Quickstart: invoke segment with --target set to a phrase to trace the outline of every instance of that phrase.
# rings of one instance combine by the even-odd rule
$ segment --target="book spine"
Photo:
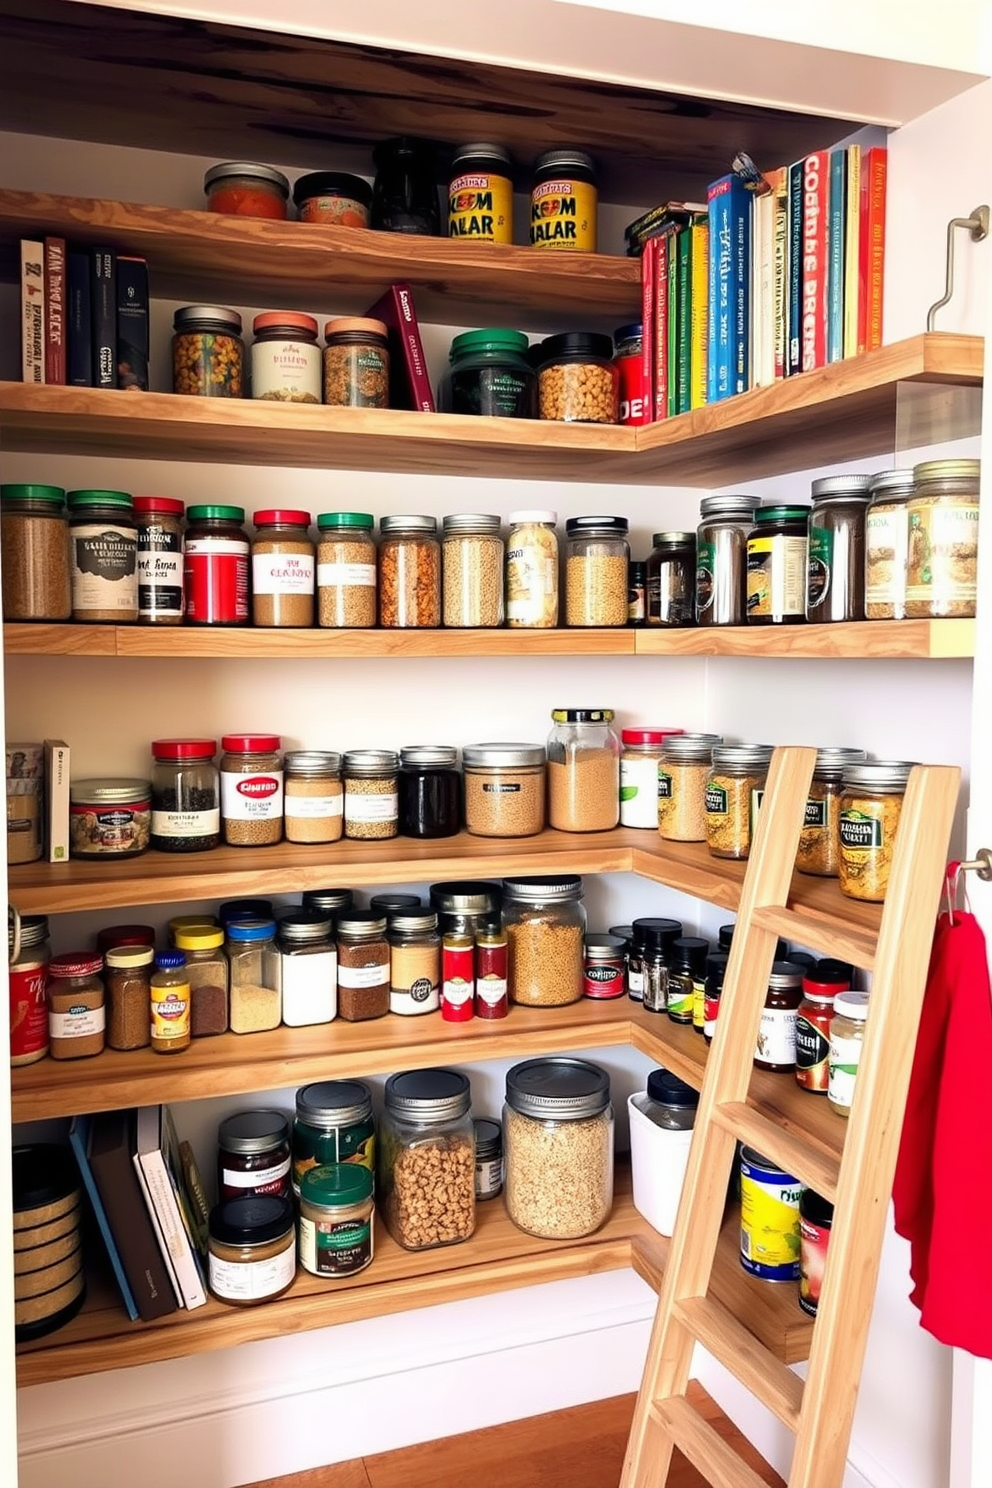
[[[861,250],[861,145],[847,145],[847,197],[844,206],[844,357],[856,356],[858,349],[858,306],[859,284],[858,261]]]
[[[733,250],[730,202],[731,181],[729,177],[723,177],[708,188],[708,206],[710,253],[708,313],[710,327],[707,382],[709,402],[717,402],[731,395],[731,283]]]
[[[883,147],[876,147],[868,151],[866,166],[867,199],[865,349],[872,350],[882,346],[887,168],[887,150]]]
[[[98,248],[91,251],[92,386],[111,389],[117,386],[116,367],[116,262],[114,254],[107,249]]]
[[[692,241],[691,228],[681,229],[677,237],[678,276],[676,292],[678,312],[676,361],[677,371],[675,414],[687,413],[691,406],[691,267]]]
[[[655,300],[658,260],[659,239],[651,238],[644,245],[641,262],[642,329],[641,382],[644,398],[644,422],[651,422],[654,418]]]
[[[753,215],[754,239],[753,243],[751,324],[752,328],[752,386],[767,386],[775,381],[775,298],[776,278],[775,251],[776,197],[770,190],[754,199]]]
[[[144,1202],[141,1186],[132,1162],[134,1111],[110,1111],[93,1116],[89,1153],[91,1169],[141,1318],[147,1322],[175,1311],[177,1305]]]
[[[174,1275],[179,1299],[189,1311],[203,1305],[207,1300],[193,1256],[189,1239],[178,1210],[177,1199],[160,1150],[138,1152],[136,1159],[140,1166],[150,1213],[159,1233],[163,1251],[163,1257]]]
[[[90,266],[88,254],[70,251],[68,255],[67,278],[68,285],[67,304],[67,383],[73,386],[92,386],[92,343]]]
[[[846,220],[845,211],[847,176],[846,149],[831,150],[830,165],[827,281],[827,362],[831,363],[842,359],[844,354],[844,328],[845,242]]]
[[[44,284],[44,245],[41,241],[21,240],[20,264],[21,268],[21,324],[22,382],[40,385],[45,383],[45,307]]]
[[[394,285],[393,290],[414,410],[432,413],[436,410],[411,290],[407,285]]]
[[[70,1125],[69,1138],[90,1204],[99,1229],[128,1316],[131,1321],[138,1321],[139,1314],[106,1213],[95,1182],[88,1158],[88,1143],[91,1118],[87,1116],[74,1116]]]
[[[773,376],[776,381],[785,376],[786,356],[786,292],[788,276],[788,172],[785,167],[771,174],[773,205],[773,278],[771,303]]]
[[[668,416],[669,354],[669,286],[671,247],[671,233],[666,233],[658,239],[658,254],[656,270],[654,343],[655,347],[654,382],[654,416],[657,421]]]
[[[66,244],[63,237],[47,237],[44,246],[45,270],[46,343],[45,354],[45,383],[66,385]]]
[[[786,343],[786,375],[792,375],[801,369],[801,300],[802,278],[802,196],[803,162],[795,162],[789,169],[788,224],[788,279],[786,305],[787,338]]]
[[[692,224],[690,315],[690,407],[694,409],[705,405],[707,398],[707,332],[708,284],[708,224],[706,219],[697,217]]]
[[[732,273],[732,336],[731,393],[740,393],[747,391],[751,383],[750,316],[753,193],[745,187],[737,175],[732,178],[731,203],[731,217],[733,250]]]
[[[142,258],[119,256],[117,262],[116,360],[116,386],[123,391],[148,390],[149,324],[148,276],[146,261]]]
[[[825,152],[813,152],[804,158],[802,174],[802,261],[801,340],[800,363],[802,371],[811,371],[825,365],[826,359],[828,190],[829,186],[829,155]]]
[[[673,417],[678,411],[678,364],[679,342],[679,269],[677,236],[673,233],[668,240],[667,313],[667,366],[666,417]]]

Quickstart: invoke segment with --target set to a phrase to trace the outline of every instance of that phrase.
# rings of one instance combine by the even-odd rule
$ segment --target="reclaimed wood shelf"
[[[975,621],[971,619],[868,621],[827,624],[691,628],[683,629],[649,628],[635,630],[635,654],[648,656],[769,657],[800,659],[918,659],[937,660],[973,658],[975,646]]]

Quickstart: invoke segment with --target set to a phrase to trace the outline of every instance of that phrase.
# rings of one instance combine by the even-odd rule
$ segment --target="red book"
[[[654,341],[655,319],[654,314],[659,238],[650,238],[644,243],[641,258],[642,326],[642,387],[645,401],[646,423],[655,419],[654,388],[654,368],[655,352]]]
[[[882,336],[887,163],[887,148],[875,146],[863,154],[861,164],[859,242],[859,296],[858,351],[876,349],[882,345]]]
[[[802,169],[802,205],[800,335],[800,363],[802,372],[813,370],[826,365],[828,202],[830,162],[829,151],[812,152],[804,158]]]
[[[669,393],[669,276],[672,270],[672,257],[671,246],[674,241],[675,229],[671,228],[656,238],[658,256],[655,285],[654,345],[654,367],[655,419],[660,420],[668,417]]]
[[[46,327],[45,358],[45,383],[66,385],[66,244],[64,238],[48,237],[45,241],[45,305]]]
[[[385,294],[365,312],[367,317],[381,321],[387,326],[390,345],[390,407],[433,413],[436,409],[410,286],[405,283],[393,283]]]

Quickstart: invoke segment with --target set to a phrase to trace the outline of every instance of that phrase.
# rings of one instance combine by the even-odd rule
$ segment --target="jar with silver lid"
[[[69,848],[71,857],[101,857],[130,858],[143,852],[149,847],[151,832],[151,781],[127,778],[104,778],[71,781],[69,791]]]
[[[980,463],[976,458],[928,461],[914,466],[914,491],[908,502],[908,546],[906,612],[908,618],[969,618],[976,614],[978,548]]]
[[[503,1191],[503,1163],[502,1130],[499,1122],[484,1118],[475,1118],[474,1123],[476,1147],[475,1190],[477,1203],[497,1196]]]
[[[688,733],[669,737],[663,742],[658,768],[658,795],[657,812],[658,830],[663,839],[675,841],[704,842],[707,836],[705,801],[707,781],[710,773],[713,747],[723,742],[720,735],[709,733]]]
[[[826,747],[818,750],[807,801],[804,825],[800,835],[796,864],[799,871],[810,875],[836,877],[838,872],[839,843],[838,830],[839,805],[844,771],[847,766],[863,762],[866,758],[865,750],[840,747]]]
[[[705,496],[700,503],[700,524],[697,531],[695,611],[696,624],[700,626],[742,625],[746,623],[747,585],[747,538],[758,498],[739,494]]]
[[[390,946],[390,980],[389,1011],[406,1017],[436,1012],[440,1005],[441,943],[437,912],[421,909],[404,911],[389,918],[386,935]]]
[[[380,521],[379,570],[379,625],[388,628],[438,628],[441,623],[441,551],[437,536],[437,522],[433,516],[417,515],[384,516]]]
[[[528,876],[504,880],[503,921],[508,943],[508,989],[511,1002],[536,1007],[560,1006],[580,1000],[583,994],[586,916],[582,903],[582,879],[577,876]]]
[[[720,858],[743,859],[748,857],[758,812],[773,751],[771,746],[752,744],[721,744],[713,746],[711,767],[705,791],[706,839],[710,854]]]
[[[839,817],[839,851],[838,874],[840,890],[849,897],[870,902],[879,902],[885,899],[905,790],[913,762],[883,760],[847,766],[844,771]]]
[[[695,622],[695,587],[697,566],[696,533],[687,531],[671,531],[653,534],[653,546],[647,562],[647,622],[649,626],[688,627]]]
[[[499,885],[490,882],[465,880],[437,883],[430,886],[430,904],[437,911],[440,931],[447,934],[475,936],[500,923],[502,896]]]
[[[847,474],[815,480],[812,484],[812,506],[809,518],[807,562],[806,618],[813,623],[855,621],[865,619],[865,536],[866,510],[870,494],[870,476]]]
[[[172,348],[173,364],[173,389],[175,393],[200,396],[241,398],[244,393],[244,347],[242,339],[242,317],[238,312],[224,307],[195,305],[180,308],[175,312]]]
[[[871,619],[904,619],[906,611],[906,578],[908,554],[908,503],[914,489],[913,469],[892,469],[875,473],[869,480],[869,503],[866,515],[866,618]]]
[[[354,907],[354,891],[347,888],[326,888],[306,890],[302,893],[301,906],[306,909],[318,909],[335,921],[346,911]]]
[[[471,834],[489,837],[523,837],[538,834],[545,826],[546,800],[547,752],[544,744],[493,743],[464,746],[462,753],[464,776],[466,830]]]
[[[284,831],[286,840],[295,843],[328,843],[340,840],[343,833],[344,788],[341,779],[341,755],[332,751],[301,750],[286,752],[284,756]]]
[[[612,1208],[614,1120],[608,1072],[588,1061],[569,1058],[544,1058],[525,1061],[512,1067],[506,1075],[506,1098],[503,1110],[506,1205],[509,1217],[519,1229],[542,1238],[571,1239],[594,1233],[606,1220]]]
[[[282,992],[282,1022],[288,1026],[298,1027],[331,1022],[337,1015],[337,953],[332,919],[320,910],[294,909],[280,916],[278,923],[278,943]]]
[[[498,515],[474,514],[457,514],[444,517],[442,525],[443,625],[450,628],[486,628],[502,626],[504,618],[504,546],[500,531],[501,524]]]
[[[343,756],[344,795],[344,834],[347,839],[380,840],[396,837],[398,830],[398,757],[395,751],[368,749],[348,751]]]
[[[565,624],[572,627],[607,627],[626,626],[628,617],[628,568],[629,562],[628,523],[625,518],[610,516],[582,516],[568,519],[566,523],[566,566]]]
[[[377,1185],[389,1234],[406,1250],[419,1250],[457,1243],[469,1239],[475,1228],[475,1133],[470,1113],[471,1091],[466,1076],[450,1069],[418,1069],[392,1075],[386,1081],[377,1160]]]
[[[423,839],[435,839],[456,835],[461,825],[461,778],[457,767],[458,753],[456,747],[437,745],[403,746],[400,752],[400,766],[398,780],[398,807],[399,831],[402,835]]]

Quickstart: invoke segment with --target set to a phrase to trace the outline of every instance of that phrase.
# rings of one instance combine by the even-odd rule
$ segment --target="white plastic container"
[[[648,1091],[632,1093],[628,1098],[634,1206],[660,1234],[671,1236],[673,1232],[691,1145],[697,1093],[666,1071],[656,1069],[648,1076]]]

